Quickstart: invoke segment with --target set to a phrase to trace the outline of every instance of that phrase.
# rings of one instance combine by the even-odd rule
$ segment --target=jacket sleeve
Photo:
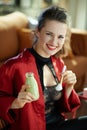
[[[74,89],[72,91],[68,99],[66,93],[65,89],[65,85],[63,85],[63,87],[62,96],[60,100],[56,101],[56,103],[55,104],[58,110],[58,111],[63,112],[68,112],[72,111],[76,109],[80,106],[80,100],[77,93],[76,93]],[[61,59],[60,59],[56,61],[57,63],[56,62],[57,66],[58,70],[59,68],[59,72],[55,71],[57,72],[57,75],[62,72],[62,71],[64,64],[63,60]]]
[[[13,84],[12,81],[12,74],[14,73],[11,67],[10,68],[5,65],[3,65],[0,69],[0,117],[5,120],[9,123],[15,122],[13,121],[16,120],[17,115],[18,111],[19,110],[14,109],[16,110],[10,109],[10,107],[12,103],[15,98],[16,97],[11,95],[13,94],[12,91],[13,91],[12,84]]]
[[[58,111],[63,112],[69,112],[73,111],[79,107],[80,105],[80,100],[78,95],[75,91],[74,89],[73,89],[69,98],[68,99],[65,91],[65,89],[63,89],[63,91],[61,99],[55,103],[56,107],[57,107]],[[59,106],[61,107],[58,107]]]

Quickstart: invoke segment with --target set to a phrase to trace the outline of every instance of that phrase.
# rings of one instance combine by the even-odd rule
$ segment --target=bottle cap
[[[32,72],[27,72],[26,75],[27,78],[33,76],[35,74]]]

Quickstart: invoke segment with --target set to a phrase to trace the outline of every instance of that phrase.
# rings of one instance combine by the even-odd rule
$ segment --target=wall
[[[68,9],[71,15],[72,19],[72,27],[80,29],[85,30],[87,29],[87,16],[86,18],[87,12],[87,0],[68,0],[69,4],[68,2]]]

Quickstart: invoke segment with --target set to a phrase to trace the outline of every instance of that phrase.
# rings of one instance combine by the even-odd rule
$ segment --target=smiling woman
[[[40,16],[38,20],[38,24],[35,30],[35,38],[32,48],[28,48],[15,57],[8,60],[0,69],[0,77],[1,81],[0,86],[0,117],[5,120],[10,124],[8,130],[20,130],[18,129],[25,130],[69,130],[78,129],[80,130],[87,129],[87,118],[75,119],[69,120],[65,120],[65,117],[63,116],[63,112],[73,111],[74,110],[80,106],[80,102],[79,98],[74,89],[74,86],[76,82],[76,75],[71,70],[67,70],[67,68],[63,73],[64,64],[63,60],[59,56],[57,57],[55,56],[57,52],[59,52],[62,48],[63,47],[67,31],[68,23],[68,15],[65,9],[56,6],[52,6],[52,7],[47,8]],[[30,85],[30,81],[29,80],[29,85],[26,84],[26,73],[33,72],[34,76],[34,77],[37,82],[37,84],[39,92],[39,96],[40,97],[35,100],[35,96],[30,92],[32,91],[26,91],[27,89],[32,87],[32,85]],[[61,89],[60,86],[60,81],[61,83]]]
[[[34,49],[35,47],[36,49],[41,56],[49,58],[47,57],[50,57],[50,55],[54,55],[56,53],[60,50],[61,50],[64,43],[65,38],[66,34],[67,28],[66,24],[52,20],[50,20],[52,21],[48,20],[45,22],[45,26],[39,31],[37,28],[36,35],[38,38],[38,42],[37,46],[35,43]]]

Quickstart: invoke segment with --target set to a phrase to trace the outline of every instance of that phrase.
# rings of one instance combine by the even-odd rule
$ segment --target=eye
[[[46,32],[46,36],[51,39],[55,38],[54,37],[52,33],[50,32]]]
[[[64,36],[63,35],[59,35],[58,39],[59,38],[60,39],[64,39]]]
[[[46,35],[51,36],[53,35],[49,32],[46,32]]]

